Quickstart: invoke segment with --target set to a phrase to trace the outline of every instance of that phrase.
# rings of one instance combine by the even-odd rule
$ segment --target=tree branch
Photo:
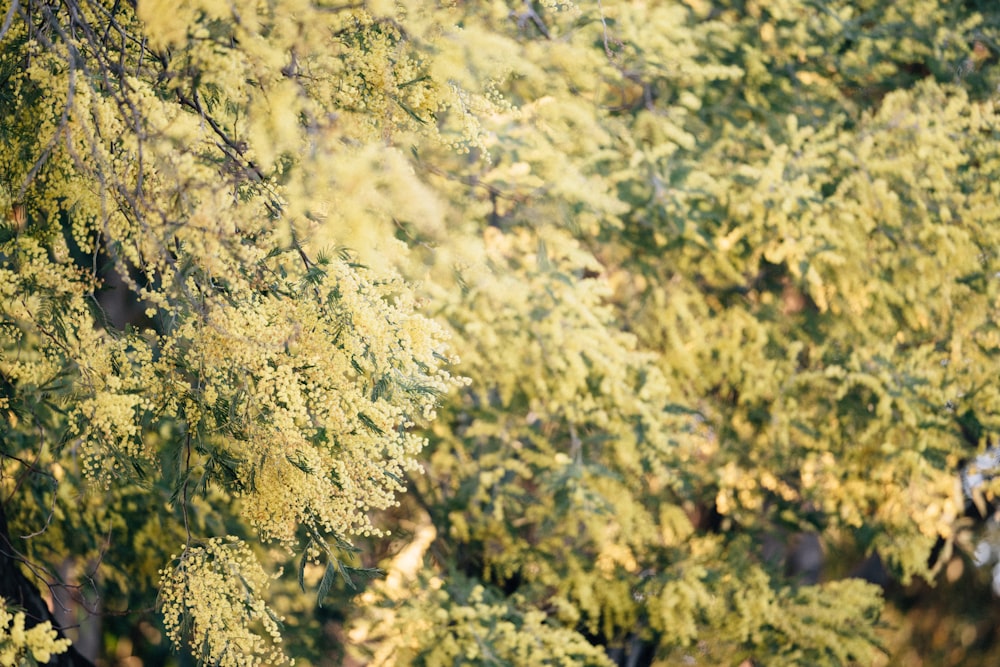
[[[3,501],[0,501],[0,595],[9,603],[25,609],[26,627],[31,628],[46,621],[50,622],[61,638],[65,636],[42,597],[38,589],[24,574],[20,566],[24,559],[12,544]],[[95,667],[93,663],[84,657],[71,645],[66,653],[54,655],[48,665],[56,667]]]

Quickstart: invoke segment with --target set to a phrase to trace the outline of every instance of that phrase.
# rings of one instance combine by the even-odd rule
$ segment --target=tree
[[[6,537],[5,563],[23,561],[59,605],[67,592],[110,610],[148,608],[156,590],[168,635],[213,665],[284,661],[279,639],[280,618],[263,601],[270,579],[247,540],[275,546],[283,558],[326,564],[328,574],[351,571],[349,538],[375,532],[368,511],[390,506],[424,441],[413,426],[432,417],[438,398],[454,385],[442,329],[420,313],[412,289],[389,267],[371,267],[337,244],[389,214],[372,209],[384,191],[418,187],[388,138],[418,125],[455,95],[429,82],[400,25],[362,10],[304,3],[302,7],[184,3],[172,8],[145,2],[136,10],[123,2],[13,2],[3,22],[3,147],[0,170],[6,215],[2,269],[3,491],[13,529]],[[114,275],[140,307],[121,329],[104,316],[101,289]],[[92,591],[67,589],[52,569],[71,544],[84,581],[100,579]],[[370,176],[369,190],[340,207],[345,178]]]
[[[281,641],[282,623],[306,633],[309,609],[267,593],[287,586],[280,567],[327,605],[339,585],[357,586],[381,564],[388,572],[344,606],[351,651],[383,664],[620,664],[762,660],[770,664],[845,664],[878,659],[881,592],[862,579],[787,570],[784,542],[796,537],[833,551],[876,553],[899,578],[932,577],[965,533],[959,467],[997,432],[997,284],[995,63],[1000,23],[991,6],[930,0],[843,2],[366,3],[64,0],[14,0],[0,30],[0,190],[6,223],[0,244],[1,489],[5,564],[20,563],[0,595],[24,608],[24,626],[47,620],[39,585],[56,612],[72,598],[93,610],[141,615],[156,607],[170,640],[210,665],[279,664],[293,656]],[[398,555],[387,554],[386,528],[398,532]],[[302,642],[299,661],[318,660]]]
[[[502,91],[518,112],[492,118],[491,160],[455,201],[480,200],[487,229],[481,250],[495,269],[468,273],[462,300],[447,314],[472,385],[434,427],[427,475],[413,481],[438,535],[427,554],[438,567],[418,594],[387,586],[381,595],[398,606],[374,621],[366,608],[358,609],[358,638],[370,632],[376,659],[444,665],[457,656],[488,664],[483,649],[455,629],[455,618],[492,613],[496,623],[518,623],[510,607],[481,611],[476,586],[488,581],[519,614],[541,611],[555,624],[576,628],[625,664],[688,659],[728,665],[752,658],[767,664],[868,664],[879,659],[879,595],[859,579],[843,579],[847,554],[876,555],[899,581],[933,577],[967,535],[957,474],[962,461],[988,445],[996,428],[996,234],[991,171],[996,163],[994,96],[997,16],[987,7],[933,3],[664,3],[605,3],[491,24],[513,42],[507,60],[517,74]],[[784,536],[821,542],[832,558],[822,583],[811,587],[764,545]],[[484,631],[478,639],[499,652],[505,640]],[[406,641],[422,631],[437,638],[428,644]]]

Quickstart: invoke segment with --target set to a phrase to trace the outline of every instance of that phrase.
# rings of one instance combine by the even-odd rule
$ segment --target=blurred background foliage
[[[1000,658],[1000,606],[982,545],[1000,542],[993,518],[996,485],[985,461],[1000,430],[1000,204],[1000,9],[992,2],[847,0],[471,2],[372,2],[347,10],[340,32],[289,38],[268,58],[250,59],[249,72],[281,64],[303,80],[305,102],[285,108],[279,95],[216,107],[235,125],[247,110],[259,173],[242,192],[248,200],[287,198],[285,234],[307,250],[348,247],[351,263],[397,272],[406,287],[385,288],[387,302],[411,289],[423,315],[445,326],[465,385],[450,387],[429,424],[405,427],[428,442],[403,479],[399,505],[370,513],[391,536],[356,535],[329,559],[349,566],[334,582],[321,561],[290,560],[279,544],[256,545],[262,562],[287,564],[268,601],[285,622],[286,651],[301,665],[994,665]],[[163,559],[189,530],[215,535],[248,533],[245,520],[219,510],[235,500],[224,491],[190,500],[184,516],[149,513],[150,486],[122,486],[84,497],[82,513],[47,519],[46,508],[78,502],[75,486],[30,486],[35,502],[18,505],[17,525],[51,524],[31,554],[50,563],[73,553],[65,574],[108,602],[98,630],[78,629],[80,643],[99,636],[102,665],[197,664],[170,650],[151,599]],[[194,49],[195,33],[158,19],[139,1],[146,31],[221,80],[208,87],[221,99],[245,99],[214,56]],[[181,3],[206,30],[226,32],[199,3]],[[13,424],[4,437],[30,448],[31,433]],[[168,503],[169,489],[153,485],[157,505]],[[177,438],[167,425],[146,437]],[[83,549],[73,545],[80,531],[93,536]],[[129,540],[101,540],[111,530]]]

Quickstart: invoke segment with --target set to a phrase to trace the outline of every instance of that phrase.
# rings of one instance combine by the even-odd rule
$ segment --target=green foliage
[[[499,591],[467,580],[461,576],[452,576],[445,582],[437,577],[424,577],[410,584],[418,592],[405,595],[372,596],[376,604],[394,603],[390,611],[373,610],[369,627],[363,629],[368,639],[385,639],[382,650],[370,656],[371,664],[411,664],[431,667],[457,664],[470,665],[591,665],[604,667],[610,663],[603,650],[588,643],[581,635],[549,618],[545,612],[527,603],[518,595],[506,596]],[[392,652],[384,651],[389,647],[395,648]]]
[[[780,3],[727,5],[606,3],[544,14],[550,40],[529,30],[537,17],[493,26],[518,44],[505,94],[518,109],[491,119],[490,161],[471,182],[442,184],[479,202],[483,241],[437,265],[460,267],[462,296],[446,315],[472,385],[435,428],[427,474],[413,483],[443,536],[427,554],[443,567],[456,565],[521,596],[611,647],[628,647],[636,636],[656,646],[665,662],[706,651],[706,663],[781,655],[791,664],[868,663],[880,650],[871,625],[880,607],[871,588],[855,582],[800,589],[743,540],[794,531],[817,532],[831,548],[853,533],[860,551],[877,551],[901,579],[933,576],[960,530],[964,503],[955,475],[959,462],[996,432],[995,349],[987,340],[997,318],[993,169],[995,162],[995,15],[934,3]],[[422,151],[420,158],[438,174],[461,170],[456,161]],[[760,606],[742,616],[716,602],[744,595]],[[986,426],[970,442],[959,416],[971,412]],[[846,617],[863,623],[841,638],[820,629],[847,628]]]
[[[321,614],[343,614],[348,649],[377,664],[607,664],[643,653],[656,663],[874,664],[894,649],[880,635],[881,596],[875,586],[830,575],[812,584],[787,571],[764,545],[796,532],[815,534],[828,551],[877,552],[899,579],[931,578],[967,535],[957,470],[1000,431],[998,171],[1000,14],[990,3],[678,0],[571,2],[140,2],[20,0],[0,26],[0,180],[0,497],[29,562],[52,566],[73,557],[111,609],[145,609],[157,595],[169,638],[212,665],[321,661],[315,641],[281,642],[281,631],[310,633]]]

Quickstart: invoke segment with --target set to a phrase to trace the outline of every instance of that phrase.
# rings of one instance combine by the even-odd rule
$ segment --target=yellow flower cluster
[[[197,537],[226,529],[273,543],[276,560],[305,548],[306,562],[322,556],[324,543],[380,533],[371,512],[392,507],[426,442],[419,426],[435,418],[427,476],[410,475],[444,535],[428,552],[519,595],[429,574],[405,594],[374,587],[400,611],[383,617],[375,661],[602,663],[578,631],[611,645],[656,630],[662,653],[700,643],[709,632],[731,646],[795,644],[781,659],[810,663],[811,653],[851,644],[835,630],[877,606],[863,585],[791,592],[756,565],[739,536],[822,515],[828,533],[861,526],[891,567],[926,575],[930,544],[953,535],[962,504],[952,469],[962,446],[955,421],[966,409],[995,431],[997,409],[997,197],[996,104],[977,101],[961,79],[972,74],[994,96],[996,27],[956,2],[898,0],[865,15],[871,29],[843,38],[858,18],[855,2],[831,0],[823,13],[804,0],[746,1],[741,11],[703,0],[485,2],[257,0],[89,0],[80,4],[20,0],[5,18],[0,45],[0,404],[18,450],[1,465],[48,467],[60,486],[38,553],[77,526],[124,528],[146,490],[171,494],[132,537],[151,554],[186,537],[185,551],[162,574],[162,603],[171,635],[213,664],[278,663],[276,622],[262,601],[268,580],[244,543]],[[445,330],[419,311],[418,290],[425,289],[475,380],[457,392]],[[110,296],[116,276],[142,330],[115,326],[90,311]],[[106,509],[90,496],[80,518],[61,510],[86,485],[105,488]],[[123,490],[132,474],[153,476],[142,492]],[[704,536],[709,510],[723,516],[711,539]]]
[[[262,664],[271,667],[291,663],[281,649],[281,619],[270,610],[262,599],[271,581],[246,544],[233,537],[209,539],[203,546],[187,547],[180,556],[171,558],[173,566],[161,570],[160,603],[168,636],[177,646],[186,643],[201,655],[205,662],[222,667],[254,667]]]
[[[769,664],[779,665],[871,663],[880,654],[871,625],[881,609],[880,591],[877,587],[857,578],[807,586],[780,586],[757,564],[749,565],[739,578],[717,571],[722,554],[716,552],[676,566],[658,592],[651,594],[650,619],[652,627],[667,637],[666,645],[676,647],[663,655],[669,663],[688,660],[684,657],[700,652],[703,661],[712,664],[726,664],[746,655],[746,646],[769,646]],[[715,618],[714,632],[706,633],[700,627],[700,619]],[[835,655],[836,661],[828,662]]]
[[[464,587],[444,588],[439,578],[414,582],[396,606],[373,616],[377,620],[362,633],[374,652],[369,658],[371,665],[423,664],[432,667],[444,667],[456,664],[471,665],[511,664],[529,667],[575,667],[579,666],[608,667],[612,664],[602,648],[591,645],[580,633],[549,620],[543,611],[522,607],[523,601],[517,595],[507,600],[480,585],[466,583]],[[386,596],[392,593],[377,584],[370,601],[388,608]]]
[[[462,271],[466,289],[452,298],[446,311],[467,373],[474,378],[452,423],[433,428],[439,445],[430,462],[432,478],[448,480],[449,540],[484,544],[483,564],[486,576],[499,581],[515,578],[545,588],[569,602],[587,631],[612,633],[635,622],[638,606],[629,592],[653,543],[685,539],[692,529],[679,506],[672,506],[681,517],[663,513],[683,467],[710,448],[695,419],[669,412],[672,392],[650,353],[639,349],[635,337],[613,326],[614,315],[604,301],[611,289],[603,268],[588,251],[563,232],[551,229],[503,231],[489,227],[482,235],[482,245],[469,254],[485,257]],[[655,501],[644,503],[635,489],[645,489]]]
[[[234,477],[223,484],[242,499],[242,514],[264,537],[291,545],[303,525],[313,533],[340,536],[378,533],[368,517],[368,510],[393,506],[404,473],[413,468],[424,441],[410,427],[433,417],[436,402],[458,382],[444,369],[445,335],[439,326],[415,312],[416,305],[397,279],[350,266],[343,260],[323,262],[314,282],[301,283],[292,266],[279,266],[296,279],[274,284],[274,294],[207,301],[205,317],[187,319],[163,340],[152,381],[163,385],[158,412],[183,411],[206,459],[199,457],[194,464],[211,467],[212,456],[231,459]],[[312,298],[314,289],[322,295],[322,301]]]
[[[53,629],[49,620],[25,629],[25,612],[10,609],[4,599],[0,596],[0,665],[12,667],[27,667],[31,665],[42,665],[48,663],[53,655],[57,655],[67,652],[71,642],[67,639],[58,637],[58,633]]]
[[[433,41],[452,51],[471,49],[471,40],[442,40],[451,10],[432,11],[411,2],[336,8],[305,2],[182,0],[165,11],[161,1],[123,9],[113,2],[98,0],[47,14],[48,29],[35,31],[14,7],[0,53],[6,115],[0,162],[3,219],[11,218],[16,199],[25,224],[3,231],[0,276],[0,371],[21,393],[44,387],[56,410],[51,430],[65,436],[66,476],[112,495],[133,479],[156,476],[171,490],[171,502],[155,521],[194,540],[213,512],[238,514],[240,529],[292,549],[295,541],[379,534],[369,513],[392,505],[425,442],[414,426],[434,418],[439,399],[459,383],[444,369],[457,360],[448,354],[445,330],[421,314],[411,286],[387,269],[365,269],[352,256],[322,261],[324,248],[360,241],[348,231],[401,217],[442,222],[434,196],[414,171],[407,151],[388,146],[401,135],[427,134],[440,144],[438,116],[466,92],[428,71]],[[212,542],[187,550],[164,584],[164,609],[175,617],[217,583],[224,590],[225,549]],[[94,312],[115,289],[138,312],[121,331]],[[358,244],[364,254],[402,254],[399,242],[384,248],[381,236]],[[62,23],[72,20],[88,28],[61,34]],[[325,219],[319,200],[333,201],[333,219]],[[204,637],[209,618],[192,612]],[[226,637],[215,643],[211,661],[218,661]],[[220,498],[219,507],[206,510],[205,497]]]

